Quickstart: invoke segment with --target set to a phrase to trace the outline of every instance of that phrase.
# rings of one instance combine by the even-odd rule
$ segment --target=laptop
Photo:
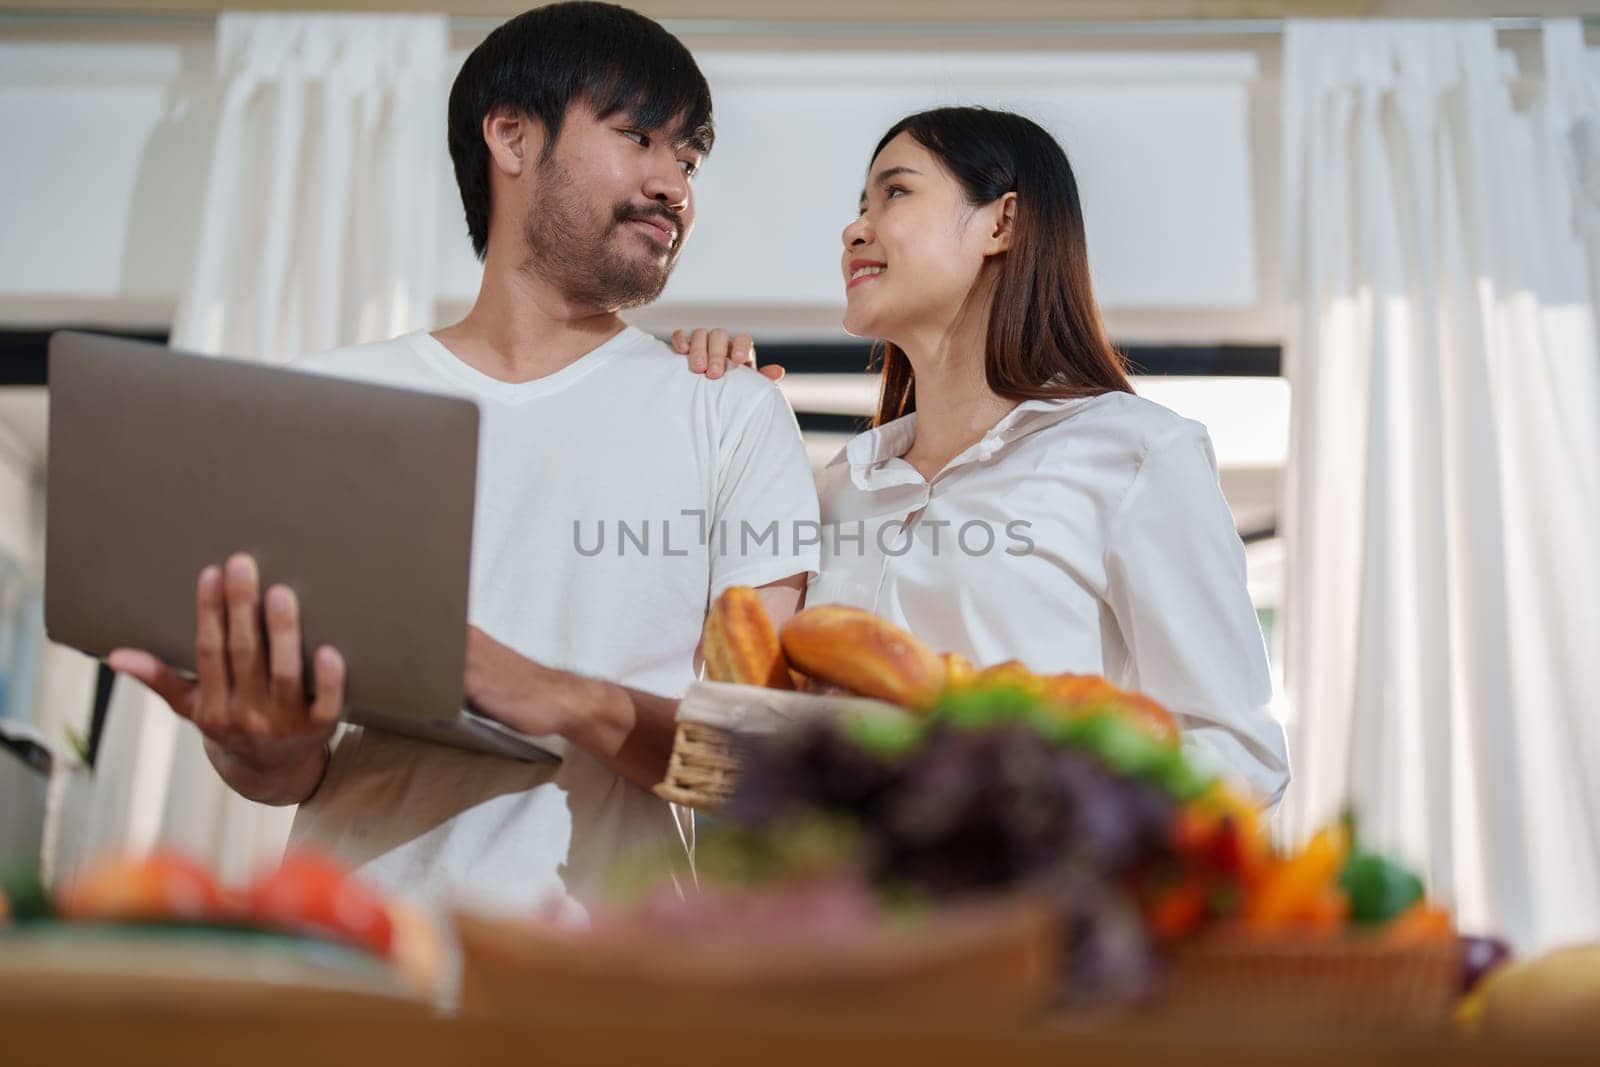
[[[187,354],[144,342],[62,331],[49,344],[45,620],[49,638],[101,658],[117,647],[142,648],[187,673],[194,670],[195,583],[200,569],[244,550],[258,560],[263,589],[282,582],[298,593],[307,658],[324,643],[339,649],[347,664],[345,717],[349,722],[462,748],[530,761],[560,761],[565,739],[523,735],[464,706],[464,670],[479,411],[470,399],[334,378],[281,367]]]

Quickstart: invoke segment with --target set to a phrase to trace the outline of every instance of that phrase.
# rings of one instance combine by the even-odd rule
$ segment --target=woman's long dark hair
[[[1015,230],[1010,250],[990,257],[975,284],[974,293],[993,287],[984,354],[987,385],[999,396],[1014,400],[1092,396],[1113,391],[1132,392],[1121,357],[1106,337],[1091,287],[1084,225],[1074,173],[1062,148],[1043,128],[1019,115],[985,108],[961,107],[925,111],[900,120],[879,141],[873,159],[898,135],[905,132],[936,157],[962,187],[970,205],[987,205],[1009,192],[1016,193]],[[915,410],[913,369],[904,351],[884,340],[877,348],[874,363],[881,362],[881,390],[875,426]]]

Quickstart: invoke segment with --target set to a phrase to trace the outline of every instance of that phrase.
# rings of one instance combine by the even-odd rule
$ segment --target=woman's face
[[[843,326],[852,335],[890,340],[902,345],[933,330],[942,335],[958,315],[987,256],[1001,249],[997,244],[1001,202],[976,208],[968,203],[959,183],[928,150],[904,132],[892,139],[872,162],[857,219],[844,229],[841,261],[847,304]]]

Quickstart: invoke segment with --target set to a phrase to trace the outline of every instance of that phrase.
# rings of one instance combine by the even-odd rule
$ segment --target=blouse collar
[[[853,437],[827,466],[849,463],[853,483],[864,490],[923,480],[908,464],[890,464],[905,455],[915,439],[916,413],[913,412]],[[1061,421],[1096,397],[1035,399],[1022,402],[1004,416],[977,442],[951,460],[945,467],[945,471],[970,462],[987,462],[1015,441]]]

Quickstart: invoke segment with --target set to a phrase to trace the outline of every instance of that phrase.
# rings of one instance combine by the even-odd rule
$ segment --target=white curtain
[[[1286,680],[1296,776],[1283,812],[1286,832],[1301,837],[1353,800],[1368,840],[1416,864],[1469,928],[1502,932],[1526,950],[1600,934],[1600,534],[1600,356],[1595,333],[1595,279],[1582,240],[1596,241],[1597,170],[1591,138],[1586,185],[1577,180],[1584,133],[1597,123],[1595,71],[1574,21],[1545,27],[1542,71],[1517,71],[1487,22],[1290,24],[1285,39],[1283,135],[1287,289],[1294,307],[1286,363],[1294,392],[1286,522]]]
[[[442,16],[348,16],[222,14],[217,23],[217,60],[220,118],[202,215],[196,269],[179,309],[171,343],[185,350],[278,362],[344,344],[385,338],[431,324],[436,288],[435,240],[444,154],[449,22]],[[159,842],[180,847],[216,864],[223,877],[240,878],[282,850],[292,809],[265,808],[245,801],[226,790],[204,756],[197,733],[136,683],[120,679],[114,691],[85,826],[73,858],[123,846],[141,850]]]

